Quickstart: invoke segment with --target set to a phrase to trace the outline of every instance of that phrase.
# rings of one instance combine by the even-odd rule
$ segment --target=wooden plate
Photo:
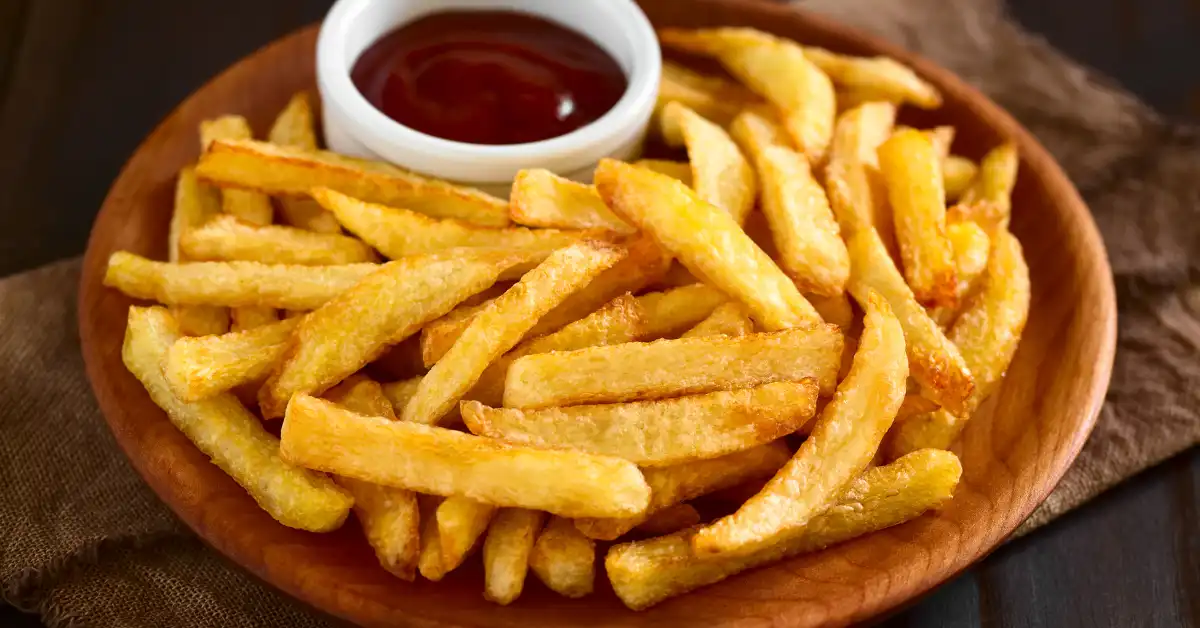
[[[900,605],[956,574],[994,548],[1047,496],[1077,454],[1093,426],[1110,377],[1115,341],[1115,299],[1105,252],[1086,206],[1057,165],[1033,137],[990,101],[946,71],[880,41],[801,12],[746,0],[643,0],[646,11],[656,26],[747,25],[851,54],[888,54],[909,63],[940,88],[948,101],[940,111],[908,120],[913,124],[951,123],[959,129],[956,150],[974,158],[1007,138],[1018,142],[1021,158],[1012,228],[1024,246],[1032,274],[1033,300],[1025,336],[1001,390],[968,426],[961,446],[965,472],[954,500],[941,512],[811,555],[742,575],[637,614],[626,610],[603,583],[591,597],[574,601],[555,596],[531,578],[523,597],[506,609],[483,601],[480,569],[461,569],[440,583],[405,583],[382,571],[353,522],[334,534],[320,535],[288,529],[274,521],[176,430],[122,365],[120,351],[130,299],[100,285],[109,253],[122,249],[162,259],[177,169],[197,158],[197,124],[201,119],[227,113],[244,114],[261,134],[292,93],[313,86],[314,27],[275,42],[225,71],[181,104],[138,148],[112,187],[91,233],[80,291],[80,327],[88,375],[113,432],[135,467],[167,504],[209,544],[263,580],[324,611],[365,625],[478,626],[622,625],[629,626],[766,624],[799,626],[838,625],[864,619]]]

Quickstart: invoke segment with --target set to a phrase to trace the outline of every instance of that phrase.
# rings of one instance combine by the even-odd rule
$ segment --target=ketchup
[[[417,131],[449,140],[478,144],[500,145],[533,142],[560,136],[593,122],[613,107],[627,88],[627,79],[615,59],[587,37],[542,18],[510,11],[449,11],[421,17],[380,38],[359,57],[350,75],[355,85],[373,105],[390,118]]]

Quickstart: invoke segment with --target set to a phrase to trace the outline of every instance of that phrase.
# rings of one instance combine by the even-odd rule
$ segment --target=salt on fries
[[[937,108],[942,95],[913,71],[890,59],[849,57],[746,28],[661,31],[663,47],[714,59],[729,75],[707,74],[667,60],[650,129],[687,153],[687,160],[600,161],[591,184],[532,167],[516,173],[509,200],[379,163],[320,150],[310,94],[296,93],[276,118],[265,141],[255,141],[245,118],[229,114],[201,124],[201,159],[179,170],[164,263],[121,250],[111,255],[104,285],[167,307],[131,305],[122,357],[175,426],[283,525],[320,533],[338,528],[351,510],[382,567],[402,580],[439,580],[476,559],[483,564],[483,596],[501,606],[517,601],[531,575],[562,596],[581,597],[603,587],[597,554],[617,596],[635,611],[753,568],[906,522],[948,501],[962,472],[951,447],[981,403],[998,389],[1020,341],[1030,307],[1030,272],[1009,226],[1019,158],[1014,144],[996,146],[978,162],[953,153],[953,126],[897,127],[899,107]],[[261,424],[282,417],[278,439]]]

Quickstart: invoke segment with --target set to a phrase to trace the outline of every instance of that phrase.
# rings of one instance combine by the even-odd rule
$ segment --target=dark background
[[[0,277],[81,252],[94,215],[119,168],[140,141],[172,107],[221,69],[280,35],[321,18],[330,1],[321,0],[0,0]],[[1003,546],[983,562],[883,624],[887,626],[1200,627],[1200,451],[1192,450],[1130,481],[1030,536]],[[1026,25],[1069,54],[1115,78],[1168,115],[1200,120],[1200,0],[1009,0],[1013,12]],[[0,626],[38,626],[37,619],[0,606]]]

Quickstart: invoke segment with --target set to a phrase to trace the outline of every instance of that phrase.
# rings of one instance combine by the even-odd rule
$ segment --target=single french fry
[[[894,103],[883,101],[870,101],[843,112],[837,117],[830,152],[830,161],[854,161],[878,168],[877,149],[891,134],[896,118],[897,108]]]
[[[606,207],[593,186],[569,180],[544,169],[526,169],[518,172],[513,181],[509,204],[509,210],[512,220],[516,223],[533,227],[564,229],[603,229],[624,235],[636,233],[636,228],[619,218]]]
[[[709,316],[683,334],[681,338],[693,338],[717,335],[734,337],[747,335],[754,332],[754,323],[745,309],[740,303],[732,302],[726,302],[717,307]]]
[[[260,420],[242,406],[233,394],[221,394],[198,402],[183,402],[176,397],[163,374],[163,368],[169,349],[180,337],[174,321],[163,307],[130,307],[122,355],[125,366],[143,384],[153,401],[162,408],[173,425],[177,428],[220,468],[247,491],[258,504],[275,519],[286,526],[316,532],[325,532],[341,527],[353,503],[353,498],[322,475],[292,464],[281,457],[278,440],[263,429]]]
[[[809,164],[804,156],[786,147],[774,146],[763,150],[757,164],[762,186],[762,208],[768,222],[778,254],[776,258],[783,270],[805,291],[827,296],[834,296],[843,292],[850,271],[848,254],[824,189],[814,177]]]
[[[744,232],[729,214],[705,202],[676,180],[619,162],[605,159],[601,161],[596,173],[597,188],[610,207],[654,237],[668,251],[679,258],[689,270],[722,291],[747,305],[755,319],[765,329],[773,331],[817,322],[819,317],[794,284]]]
[[[978,174],[973,184],[963,194],[960,200],[962,204],[971,204],[980,201],[987,201],[998,206],[1003,216],[1001,225],[1006,228],[1011,211],[1011,195],[1016,182],[1019,158],[1015,144],[1007,143],[990,151],[981,161]]]
[[[404,488],[427,494],[458,495],[501,506],[529,508],[572,517],[618,517],[639,514],[647,508],[650,491],[637,467],[628,461],[589,454],[517,447],[447,429],[356,414],[323,400],[302,394],[292,398],[284,421],[280,451],[284,459],[306,467],[384,485]]]
[[[804,47],[804,55],[826,74],[837,86],[871,94],[873,99],[908,103],[923,109],[936,109],[942,105],[942,97],[934,86],[918,77],[913,70],[888,57],[855,57],[837,54],[820,47]]]
[[[152,300],[171,305],[263,306],[278,308],[306,310],[315,309],[351,287],[364,277],[378,270],[380,265],[366,263],[329,266],[266,265],[255,262],[199,262],[184,264],[172,264],[153,261],[131,253],[119,251],[110,256],[104,283],[134,298]]]
[[[199,177],[226,187],[233,187],[274,195],[306,197],[311,189],[321,187],[333,189],[354,198],[393,207],[400,207],[442,218],[455,218],[486,226],[505,226],[509,223],[507,204],[502,200],[475,189],[420,176],[385,163],[352,158],[325,151],[279,146],[263,142],[217,140],[202,155],[196,170]]]
[[[383,384],[381,385],[384,394],[392,405],[393,409],[398,408],[403,408],[415,394],[421,378],[422,377],[418,376],[409,379]]]
[[[940,506],[950,499],[961,475],[961,465],[953,453],[928,448],[906,456],[889,465],[870,469],[852,483],[829,508],[812,519],[790,538],[746,556],[699,556],[691,550],[696,530],[688,530],[668,536],[617,545],[610,548],[605,561],[606,572],[618,597],[632,610],[642,610],[667,599],[719,581],[752,568],[821,549],[862,535],[902,523]]]
[[[874,227],[890,252],[894,249],[895,239],[892,212],[888,199],[888,191],[881,175],[876,168],[856,160],[833,159],[825,170],[826,188],[830,205],[839,224],[842,237],[846,238],[859,231]]]
[[[775,440],[796,431],[814,415],[817,396],[817,384],[812,379],[796,382],[777,382],[755,387],[653,401],[562,407],[528,410],[509,408],[490,408],[474,401],[464,401],[460,410],[471,433],[521,445],[557,449],[571,449],[627,459],[643,467],[669,466],[700,459],[714,458]]]
[[[537,536],[541,529],[546,514],[537,511],[513,508],[499,510],[489,526],[483,549],[483,560],[485,572],[484,598],[492,602],[506,605],[516,600],[522,592],[529,565],[529,560]]]
[[[794,42],[748,28],[691,29],[663,29],[658,33],[663,46],[716,57],[731,74],[752,90],[782,110],[784,124],[797,147],[812,163],[823,164],[832,137],[836,107],[834,87],[829,77],[810,61],[802,48]]]
[[[657,292],[651,292],[635,298],[643,313],[644,329],[642,336],[636,340],[650,340],[676,336],[701,322],[715,311],[717,307],[730,301],[723,293],[704,284],[694,284]]]
[[[504,270],[516,262],[512,254],[481,250],[469,253],[465,252],[408,257],[380,266],[378,271],[366,277],[353,287],[302,319],[285,358],[274,370],[258,395],[264,418],[282,417],[289,398],[298,393],[319,394],[375,359],[390,346],[400,342],[417,331],[425,323],[444,314],[465,298],[491,285]]]
[[[276,118],[268,134],[268,141],[273,144],[309,150],[319,149],[316,134],[310,94],[306,91],[296,92]],[[282,220],[292,226],[320,233],[340,233],[341,229],[334,217],[310,199],[285,197],[280,199],[280,207]]]
[[[728,124],[743,108],[763,104],[761,98],[741,85],[721,77],[701,74],[674,62],[664,60],[656,109],[659,113],[669,102],[678,102],[687,106],[706,118],[723,126]]]
[[[392,404],[380,383],[360,374],[354,374],[344,380],[340,383],[326,391],[324,398],[349,410],[369,416],[378,416],[393,420],[397,418]]]
[[[576,598],[592,593],[595,574],[596,550],[594,542],[576,529],[571,520],[560,517],[552,517],[538,536],[529,559],[529,567],[548,588],[565,597]]]
[[[361,201],[327,188],[313,188],[312,195],[321,205],[333,213],[342,226],[376,248],[388,258],[394,259],[463,247],[470,248],[518,249],[528,251],[540,251],[546,254],[579,241],[586,237],[602,235],[598,232],[566,231],[517,227],[493,228],[477,226],[461,220],[432,218],[417,212]]]
[[[444,569],[451,571],[460,566],[483,535],[497,510],[496,506],[460,496],[449,496],[439,505],[436,514],[442,564]]]
[[[691,541],[697,554],[747,554],[775,544],[806,524],[865,470],[893,422],[904,397],[909,373],[902,327],[885,300],[876,293],[871,293],[863,306],[866,312],[863,333],[849,375],[839,384],[837,393],[817,418],[811,433],[792,458],[759,493],[745,503],[735,512],[698,531]]]
[[[854,312],[847,293],[836,296],[826,297],[815,295],[806,295],[806,298],[810,301],[821,316],[824,322],[838,326],[844,334],[852,328],[854,320]]]
[[[505,407],[536,408],[583,403],[609,403],[670,397],[752,386],[778,381],[798,381],[805,378],[815,378],[823,394],[832,394],[842,351],[842,335],[835,326],[820,325],[781,332],[751,334],[735,338],[716,336],[594,347],[575,351],[523,356],[510,365],[504,396]]]
[[[186,402],[196,401],[229,391],[241,385],[263,380],[282,357],[288,342],[300,319],[293,318],[243,331],[203,337],[183,337],[171,345],[166,358],[164,372],[174,395]]]
[[[377,261],[376,256],[370,246],[355,238],[339,234],[313,232],[293,227],[269,225],[255,226],[245,223],[231,215],[216,216],[202,226],[190,230],[182,236],[180,243],[182,249],[189,259],[208,261],[253,261],[267,264],[334,265]]]
[[[431,322],[421,330],[421,350],[423,362],[426,368],[432,367],[453,345],[477,315],[489,306],[494,299],[489,299],[483,302],[474,304],[462,303],[443,316]]]
[[[335,481],[351,494],[355,501],[354,509],[369,544],[373,548],[380,563],[387,571],[407,581],[414,580],[420,554],[419,523],[419,509],[415,493],[404,489],[385,486],[339,476]]]
[[[956,155],[950,155],[942,161],[943,180],[947,202],[958,201],[974,183],[977,177],[979,167],[969,159]]]
[[[1018,240],[1006,231],[1000,231],[997,237],[984,279],[982,290],[956,321],[950,331],[950,339],[959,349],[976,382],[975,391],[966,404],[966,411],[957,416],[942,409],[898,423],[891,439],[890,454],[896,456],[925,447],[949,448],[958,437],[972,413],[998,386],[1015,353],[1027,320],[1030,298],[1030,286],[1028,269]]]
[[[774,146],[791,147],[791,141],[785,129],[772,117],[756,110],[749,109],[741,112],[730,125],[729,132],[745,154],[750,157],[752,163],[757,164],[766,148]]]
[[[692,506],[687,504],[677,504],[654,514],[641,524],[637,526],[639,532],[652,535],[662,535],[671,534],[691,527],[700,523],[701,519],[700,513]]]
[[[259,192],[239,189],[221,190],[222,205],[223,211],[251,224],[258,225],[270,225],[273,217],[273,208],[267,195]],[[217,119],[203,121],[200,126],[201,150],[206,151],[213,142],[219,140],[252,140],[252,134],[248,122],[242,116],[223,116]]]
[[[180,241],[184,234],[201,226],[220,212],[220,195],[216,189],[198,180],[192,167],[186,167],[180,170],[177,181],[174,206],[168,234],[168,262],[175,263],[186,261],[186,256],[181,252]],[[225,333],[230,327],[230,312],[225,308],[209,306],[176,306],[169,309],[184,336],[201,336]]]
[[[957,301],[957,279],[952,247],[946,235],[945,202],[940,165],[931,141],[919,132],[910,130],[896,133],[879,148],[879,156],[882,174],[886,182],[906,281],[919,302],[925,305],[954,307]]]
[[[177,320],[181,333],[186,336],[199,337],[223,334],[231,330],[231,311],[225,307],[202,305],[178,305],[169,307],[172,314]]]
[[[657,159],[640,159],[632,163],[633,165],[654,171],[676,179],[689,186],[693,185],[692,167],[690,163],[677,161]]]
[[[496,299],[475,317],[454,344],[422,380],[415,396],[402,411],[403,420],[435,425],[477,382],[489,364],[517,344],[542,316],[561,303],[569,295],[618,262],[627,252],[623,249],[600,243],[581,243],[556,251],[508,291]]]
[[[230,310],[231,323],[230,331],[239,332],[272,324],[280,321],[277,309],[263,306],[244,306]]]
[[[984,200],[970,203],[958,203],[947,209],[946,216],[947,225],[963,222],[973,222],[979,225],[989,236],[999,230],[1007,229],[1008,214],[1005,205]]]
[[[419,538],[418,568],[421,575],[430,581],[438,582],[450,571],[444,568],[442,561],[441,545],[436,516],[436,512],[441,502],[439,498],[422,495],[419,504],[421,523]]]
[[[852,275],[847,288],[860,302],[866,300],[871,291],[877,292],[888,302],[904,329],[910,371],[913,377],[922,387],[922,394],[954,413],[963,413],[974,386],[971,374],[959,351],[917,301],[892,261],[877,234],[871,229],[854,234],[847,242],[852,262]]]
[[[643,471],[645,479],[651,490],[650,502],[644,514],[622,518],[582,518],[574,520],[576,527],[588,537],[599,540],[614,540],[647,520],[650,516],[686,501],[751,481],[768,479],[787,462],[792,453],[781,440],[717,458],[696,461],[668,467],[650,468]]]
[[[917,132],[924,136],[932,144],[936,158],[943,163],[949,156],[952,143],[956,133],[954,127],[947,125],[940,126],[929,129],[922,130],[907,126],[902,125],[894,127],[892,135]]]
[[[969,295],[969,288],[982,274],[986,268],[991,248],[991,239],[983,228],[973,222],[958,222],[947,226],[947,235],[952,245],[959,282],[958,292],[961,298]]]
[[[699,198],[728,212],[739,225],[744,223],[747,214],[753,209],[757,190],[754,172],[749,162],[742,154],[738,146],[724,129],[678,102],[671,102],[663,108],[660,118],[664,125],[673,124],[679,126],[680,142],[687,148],[692,172],[691,185]]]
[[[906,394],[906,395],[897,413],[896,424],[898,424],[906,419],[938,410],[938,405],[932,401],[917,394]]]

